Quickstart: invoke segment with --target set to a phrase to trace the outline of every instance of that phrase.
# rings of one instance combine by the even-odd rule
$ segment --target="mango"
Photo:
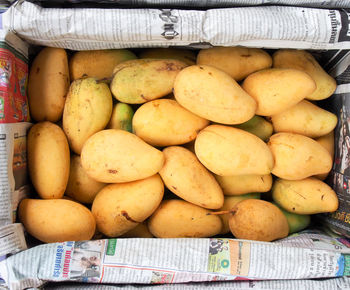
[[[276,52],[273,56],[273,67],[278,68],[288,68],[297,69],[305,72],[310,75],[315,82],[317,87],[315,91],[307,96],[306,98],[310,100],[321,100],[327,98],[333,94],[336,88],[336,81],[328,74],[324,70],[310,53],[303,50],[282,49]]]
[[[254,98],[257,103],[256,115],[269,116],[275,115],[295,105],[316,90],[316,85],[313,79],[305,72],[293,69],[280,69],[274,68],[258,71],[248,76],[244,81],[242,87],[250,96]]]
[[[238,175],[251,175],[249,174],[262,175],[269,174],[273,168],[274,160],[270,150],[266,144],[261,139],[254,135],[243,130],[227,126],[219,125],[211,125],[200,131],[195,142],[195,152],[197,157],[204,166],[217,175],[225,176]]]
[[[159,207],[149,219],[148,224],[149,230],[155,237],[162,238],[197,238],[214,236],[220,233],[222,226],[221,219],[215,215],[208,215],[211,211],[182,200],[166,200],[161,203]]]
[[[278,207],[269,202],[256,199],[249,199],[239,202],[233,209],[229,219],[229,226],[232,233],[237,239],[242,239],[262,241],[268,242],[287,237],[289,232],[289,226],[286,218]]]
[[[81,203],[86,203],[91,204],[97,194],[106,184],[97,181],[89,177],[83,169],[81,164],[81,160],[80,156],[73,154],[70,160],[70,167],[69,178],[66,190],[66,195]]]
[[[86,140],[95,133],[105,128],[109,121],[111,116],[113,103],[111,94],[108,86],[104,83],[98,82],[95,78],[78,79],[72,83],[68,93],[63,115],[63,125],[64,131],[68,139],[72,151],[79,155]]]
[[[147,58],[148,59],[174,59],[179,60],[187,64],[188,65],[194,65],[196,61],[196,55],[194,51],[190,50],[183,49],[169,48],[148,48],[150,49],[145,49],[139,54],[139,58],[143,59]]]
[[[265,175],[241,175],[223,176],[215,175],[215,177],[223,191],[224,195],[240,195],[252,192],[266,192],[270,190],[272,186],[272,174],[267,174]]]
[[[220,211],[224,211],[228,210],[228,211],[232,210],[235,206],[237,204],[241,201],[248,199],[260,199],[260,193],[249,193],[244,195],[236,196],[227,196],[225,197],[223,206],[218,210]],[[218,216],[222,219],[223,226],[220,234],[226,234],[230,232],[229,222],[230,214],[229,213],[220,215]]]
[[[337,123],[337,116],[303,99],[301,102],[290,108],[278,114],[272,116],[271,119],[273,126],[275,132],[288,132],[300,134],[312,138],[316,138],[327,134],[331,132],[335,127]]]
[[[209,121],[198,116],[192,113],[179,105],[176,101],[168,99],[159,99],[143,104],[135,113],[132,123],[134,133],[150,145],[157,146],[167,146],[184,144],[193,140],[197,137],[198,132],[209,124]]]
[[[287,219],[287,220],[289,227],[289,234],[295,233],[300,231],[308,227],[311,221],[311,219],[310,215],[303,215],[292,213],[289,212],[285,210],[277,204],[273,203],[278,206]]]
[[[150,232],[149,230],[146,222],[141,222],[143,223],[140,223],[134,228],[124,234],[119,237],[121,238],[153,238],[153,236]]]
[[[273,133],[273,125],[264,118],[256,115],[255,116],[246,122],[233,126],[235,127],[246,131],[251,133],[255,135],[261,139],[266,142]]]
[[[329,152],[333,163],[334,157],[334,129],[333,131],[326,135],[320,137],[316,139],[315,140]],[[322,174],[316,175],[315,176],[315,177],[321,180],[325,180],[329,173],[330,172]]]
[[[68,91],[70,83],[67,52],[61,48],[56,48],[46,47],[40,51],[38,55],[35,58],[30,69],[28,83],[28,99],[31,117],[36,121],[47,121],[56,122],[61,119],[66,99],[66,95]]]
[[[177,76],[174,85],[174,95],[177,102],[182,106],[197,115],[205,119],[222,124],[239,124],[247,121],[254,116],[256,109],[256,101],[242,89],[236,81],[232,79],[229,75],[213,67],[202,65],[195,65],[183,69]]]
[[[82,166],[87,175],[99,182],[110,183],[120,183],[138,180],[152,176],[160,171],[164,162],[164,157],[162,152],[149,145],[135,135],[123,130],[110,129],[100,131],[89,138],[84,145],[81,155]]]
[[[124,130],[130,132],[132,132],[132,121],[134,113],[134,112],[131,106],[127,104],[123,103],[118,103],[114,105],[111,116],[110,120],[106,128],[109,129],[119,129]]]
[[[43,242],[49,243],[71,241],[89,240],[94,236],[96,224],[94,217],[88,209],[79,203],[73,201],[62,199],[43,200],[37,199],[25,199],[20,202],[18,212],[20,221],[28,232],[37,239]]]
[[[33,125],[30,130],[27,137],[27,153],[29,173],[34,188],[41,198],[46,199],[57,199],[63,196],[68,182],[70,165],[70,153],[67,139],[61,128],[55,124],[45,121]]]
[[[141,104],[167,95],[171,93],[176,75],[188,65],[178,60],[168,60],[165,59],[161,60],[152,60],[146,61],[142,60],[130,62],[130,66],[125,65],[122,69],[114,70],[114,75],[110,86],[112,93],[116,99],[122,102],[130,104]]]
[[[93,202],[92,207],[92,212],[95,217],[98,231],[110,237],[116,237],[124,234],[134,228],[140,223],[146,220],[158,207],[163,197],[164,191],[164,186],[160,176],[157,174],[145,179],[131,182],[116,184],[111,184],[106,186],[98,193]]]
[[[310,177],[305,179],[295,181],[279,179],[275,181],[272,189],[273,199],[281,207],[289,212],[299,214],[313,214],[329,212],[333,212],[337,210],[338,206],[338,199],[336,193],[325,183],[315,178]]]
[[[212,48],[200,50],[197,57],[197,65],[208,65],[214,67],[223,71],[230,75],[234,80],[238,81],[242,80],[252,73],[260,70],[270,68],[272,65],[272,58],[268,53],[261,49],[257,48],[235,47],[214,47]]]
[[[302,135],[291,133],[278,133],[271,136],[269,140],[268,145],[274,157],[275,164],[272,170],[273,174],[281,178],[291,180],[299,180],[313,175],[326,173],[330,171],[332,167],[332,159],[328,151],[313,139]]]
[[[76,52],[70,59],[69,64],[69,68],[70,74],[72,81],[82,78],[91,77],[98,79],[111,78],[114,67],[120,63],[129,60],[136,58],[135,54],[128,50],[122,49],[111,49],[107,50],[102,50],[80,51]]]
[[[185,148],[177,146],[172,146],[164,149],[163,152],[165,159],[164,165],[159,173],[168,189],[178,196],[187,201],[202,207],[212,209],[218,209],[223,205],[224,199],[223,193],[219,185],[212,174],[200,163],[195,154]]]

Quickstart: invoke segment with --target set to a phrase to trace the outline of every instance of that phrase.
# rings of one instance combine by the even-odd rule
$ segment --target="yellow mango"
[[[178,60],[153,60],[145,61],[141,59],[141,60],[130,62],[130,66],[125,65],[122,69],[115,69],[113,78],[110,86],[112,93],[116,99],[122,102],[130,104],[141,104],[167,95],[171,93],[176,75],[180,72],[180,70],[187,66],[186,64]]]
[[[168,48],[151,48],[147,49],[144,49],[138,56],[142,59],[148,58],[155,59],[176,59],[181,61],[187,64],[188,65],[194,65],[196,61],[196,55],[194,51],[184,49]]]
[[[310,75],[312,79],[316,82],[317,87],[315,91],[307,96],[306,98],[310,100],[321,100],[327,98],[333,94],[336,88],[336,81],[328,74],[324,70],[310,53],[303,50],[282,49],[276,52],[273,56],[273,67],[278,68],[288,68],[297,69],[305,72]]]
[[[129,231],[148,218],[158,207],[163,197],[164,191],[164,186],[160,176],[157,174],[145,179],[131,182],[116,184],[111,184],[106,186],[98,193],[93,202],[92,207],[92,212],[95,217],[98,231],[110,237],[117,237]]]
[[[316,85],[313,79],[305,72],[293,69],[280,69],[274,68],[272,69],[268,69],[256,72],[248,76],[244,81],[242,86],[245,91],[256,100],[257,104],[256,115],[269,116],[277,114],[297,104],[303,99],[314,92],[316,88]]]
[[[154,146],[167,146],[183,144],[193,140],[197,137],[198,132],[209,124],[209,121],[198,116],[192,113],[179,105],[176,101],[168,99],[163,99],[159,100],[154,100],[142,105],[135,113],[132,123],[134,133],[146,142]]]
[[[113,103],[110,91],[107,85],[99,82],[93,78],[75,80],[71,85],[68,93],[63,115],[63,127],[68,139],[72,151],[79,155],[86,140],[95,133],[105,128],[109,121],[111,116]]]
[[[303,99],[301,102],[290,108],[278,114],[272,116],[271,119],[273,126],[275,132],[286,132],[295,133],[310,137],[315,138],[325,135],[332,131],[335,127],[337,123],[337,116]]]
[[[201,131],[198,135],[195,142],[195,152],[197,157],[204,166],[214,173],[222,176],[255,174],[256,175],[264,175],[270,173],[274,163],[273,157],[267,145],[261,139],[254,135],[243,130],[221,125],[210,125]]]
[[[220,233],[222,225],[221,219],[217,216],[213,215],[208,215],[211,211],[182,200],[164,200],[150,218],[149,217],[148,226],[150,231],[155,237],[162,238],[193,238],[210,237]]]
[[[200,50],[197,57],[197,65],[207,65],[212,66],[221,70],[228,74],[237,81],[241,81],[242,80],[253,72],[272,67],[272,58],[268,53],[261,49],[257,48],[235,47],[214,47],[212,48]]]
[[[218,210],[220,211],[229,211],[231,210],[240,202],[247,199],[260,199],[260,193],[249,193],[244,195],[236,196],[227,196],[225,197],[223,206]],[[229,222],[230,214],[228,213],[226,214],[219,215],[222,221],[223,226],[220,234],[226,234],[230,232]]]
[[[229,75],[213,67],[202,65],[195,65],[183,69],[176,77],[174,85],[174,95],[177,102],[182,106],[197,115],[201,117],[218,123],[227,124],[239,124],[247,121],[254,116],[256,108],[256,103],[253,98],[246,93],[239,85],[236,81],[232,79]]]
[[[86,173],[92,178],[100,182],[111,183],[116,183],[127,182],[147,178],[159,172],[163,165],[164,161],[163,153],[149,145],[135,135],[123,130],[110,129],[100,131],[89,138],[84,145],[81,155],[81,159],[82,165]]]
[[[96,195],[106,184],[97,181],[89,177],[86,173],[82,167],[81,162],[80,156],[72,154],[70,162],[70,171],[69,178],[66,190],[66,195],[81,203],[92,203]]]
[[[46,199],[53,199],[62,198],[66,188],[69,176],[70,160],[70,154],[67,139],[61,128],[55,124],[46,121],[35,124],[31,128],[27,137],[27,151],[29,174],[34,188],[41,198]]]
[[[142,222],[144,223],[140,223],[134,228],[124,234],[119,237],[121,238],[153,238],[153,236],[150,232],[149,230],[146,222]]]
[[[237,239],[245,239],[250,240],[265,241],[267,242],[287,237],[289,232],[289,226],[286,218],[280,209],[272,203],[256,199],[248,199],[240,202],[234,207],[233,212],[230,216],[229,221],[229,226],[232,233]]]
[[[70,75],[72,80],[73,81],[77,79],[88,77],[93,77],[97,79],[111,78],[114,67],[120,63],[129,60],[137,58],[132,52],[124,49],[110,49],[108,50],[102,50],[80,51],[76,52],[70,59],[69,64]]]
[[[320,137],[314,140],[316,141],[327,150],[330,154],[333,162],[334,158],[334,129],[333,131],[326,135]],[[329,173],[330,172],[322,174],[316,175],[315,176],[315,177],[321,180],[325,180]]]
[[[241,175],[223,176],[215,175],[215,177],[223,191],[224,195],[240,195],[252,192],[266,192],[270,190],[272,186],[272,177],[270,173],[265,175]]]
[[[47,121],[56,122],[61,119],[66,99],[66,95],[68,91],[70,83],[67,54],[65,50],[61,48],[56,48],[46,47],[36,56],[30,69],[28,83],[28,99],[31,117],[36,121]]]
[[[306,179],[294,181],[279,179],[275,181],[272,191],[273,200],[284,209],[289,212],[299,214],[313,214],[329,212],[333,212],[337,210],[338,206],[338,199],[336,193],[325,183],[315,178],[306,178]]]
[[[275,164],[272,173],[281,178],[291,180],[299,180],[313,175],[326,173],[330,171],[332,167],[332,159],[328,151],[313,139],[302,135],[291,133],[278,133],[271,136],[268,145],[275,159]]]
[[[176,146],[172,146],[164,149],[163,152],[165,159],[164,165],[159,173],[168,189],[178,196],[187,201],[202,207],[212,209],[218,209],[223,205],[224,199],[223,193],[219,185],[212,174],[203,166],[192,152],[182,147]]]
[[[71,241],[89,240],[94,236],[96,225],[95,220],[91,212],[84,206],[76,202],[64,199],[43,200],[37,199],[23,199],[18,208],[19,219],[29,233],[37,239],[43,242],[49,243]]]

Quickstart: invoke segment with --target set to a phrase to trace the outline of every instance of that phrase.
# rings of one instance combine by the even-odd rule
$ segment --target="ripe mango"
[[[70,83],[67,52],[61,48],[56,48],[46,47],[35,57],[29,73],[28,88],[28,98],[31,117],[36,121],[47,121],[56,122],[61,119],[66,99],[66,95],[68,91]]]
[[[303,99],[314,92],[316,88],[316,85],[313,79],[306,73],[302,71],[294,69],[281,69],[274,68],[270,69],[267,69],[256,72],[248,76],[244,81],[242,87],[250,96],[254,98],[258,105],[256,112],[257,115],[268,116],[278,114],[287,109],[295,105]]]
[[[105,83],[98,82],[95,78],[88,78],[84,79],[78,79],[71,84],[64,109],[63,116],[63,127],[70,145],[72,151],[79,155],[86,140],[95,133],[105,128],[110,119],[112,111],[112,98],[111,93],[108,87]]]
[[[198,116],[187,110],[178,104],[175,100],[167,99],[160,99],[148,102],[139,107],[135,113],[132,123],[134,133],[150,145],[157,146],[167,146],[183,144],[193,140],[197,137],[197,133],[208,125],[209,121]]]
[[[252,192],[266,192],[270,190],[272,185],[272,174],[260,175],[255,175],[239,175],[223,176],[215,175],[215,177],[223,191],[225,195],[240,195]]]
[[[316,138],[327,134],[331,132],[335,127],[337,123],[337,117],[336,115],[321,108],[317,106],[306,100],[302,100],[301,102],[290,108],[278,114],[272,116],[271,119],[273,126],[274,132],[287,132],[300,134],[312,138]]]
[[[266,201],[255,199],[248,199],[240,202],[233,208],[229,218],[229,226],[232,233],[236,238],[261,241],[266,241],[268,242],[288,236],[289,230],[289,226],[286,218],[279,208],[271,203]]]
[[[159,173],[168,189],[180,197],[187,201],[202,207],[212,209],[218,209],[223,205],[224,197],[222,190],[212,174],[201,164],[194,153],[180,146],[171,146],[164,149],[163,152],[165,159],[164,165]]]
[[[69,62],[69,67],[71,79],[73,81],[80,78],[89,77],[93,77],[98,79],[111,78],[114,67],[120,63],[129,60],[137,58],[131,51],[123,49],[110,49],[108,50],[102,50],[80,51],[76,52],[71,58]]]
[[[278,133],[271,136],[269,140],[268,145],[274,157],[275,164],[272,170],[273,174],[281,178],[291,180],[299,180],[313,175],[326,173],[330,171],[332,167],[332,159],[328,151],[313,139],[302,135],[291,133]]]
[[[329,212],[333,212],[337,210],[338,206],[338,199],[336,193],[325,183],[315,178],[310,177],[302,180],[295,180],[297,181],[279,179],[275,181],[272,190],[272,196],[274,201],[287,211],[298,214],[313,214]]]
[[[141,104],[167,95],[171,93],[174,83],[175,78],[177,75],[187,64],[178,60],[165,59],[161,60],[144,60],[140,59],[129,62],[114,70],[114,75],[110,86],[112,93],[116,99],[122,102],[130,104]]]
[[[195,153],[202,164],[215,174],[223,176],[256,174],[254,175],[264,175],[270,173],[274,163],[273,157],[267,145],[261,139],[254,135],[243,130],[227,126],[219,125],[211,125],[200,131],[195,142]]]
[[[235,47],[212,47],[214,48],[204,49],[199,52],[197,58],[197,65],[207,65],[212,66],[221,70],[228,74],[237,81],[241,81],[250,74],[257,71],[271,67],[272,63],[272,58],[268,53],[261,49],[257,48]]]
[[[316,141],[322,146],[330,153],[333,162],[334,156],[334,129],[333,131],[326,135],[320,137],[314,140]],[[314,176],[317,178],[321,180],[326,180],[324,179],[328,176],[329,172],[326,173],[317,175]]]
[[[248,199],[260,199],[260,193],[249,193],[244,195],[236,196],[226,196],[224,200],[224,204],[223,205],[219,210],[220,211],[232,210],[235,206],[237,204],[241,201]],[[220,234],[226,234],[230,232],[229,221],[230,214],[226,214],[219,215],[220,219],[221,218],[223,225],[222,229]]]
[[[162,238],[193,238],[208,237],[216,235],[220,233],[222,225],[221,219],[215,215],[208,215],[211,211],[182,200],[164,200],[150,218],[149,217],[148,226],[150,231],[155,237]]]
[[[256,109],[256,103],[254,99],[243,90],[239,84],[226,73],[214,67],[203,65],[195,65],[183,69],[176,77],[174,85],[174,95],[177,102],[182,106],[197,115],[208,120],[222,124],[239,124],[247,121],[254,116]]]
[[[194,51],[184,49],[168,48],[149,48],[151,49],[146,49],[142,51],[139,55],[139,58],[143,59],[147,58],[148,59],[174,59],[179,60],[189,65],[194,65],[196,61],[196,55]]]
[[[20,202],[18,212],[20,221],[22,222],[28,232],[33,236],[41,241],[48,243],[70,241],[90,240],[93,236],[95,232],[96,224],[94,217],[89,209],[79,203],[64,199],[53,199],[49,200],[33,199],[25,199]]]
[[[282,49],[276,52],[273,56],[273,67],[278,68],[288,68],[297,69],[306,72],[315,82],[317,87],[315,91],[307,96],[306,98],[310,100],[321,100],[327,98],[333,94],[336,88],[336,81],[328,74],[324,70],[310,53],[303,50]]]
[[[163,197],[164,191],[164,186],[160,176],[157,174],[141,180],[131,182],[107,185],[98,193],[93,202],[92,207],[92,212],[95,218],[98,231],[110,237],[117,237],[129,231],[134,228],[140,223],[146,220],[158,207]]]

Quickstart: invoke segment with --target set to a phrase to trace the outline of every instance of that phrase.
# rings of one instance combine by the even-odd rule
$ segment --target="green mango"
[[[295,233],[300,231],[308,227],[310,223],[311,219],[310,215],[303,215],[291,213],[285,210],[280,206],[276,203],[272,203],[275,204],[280,209],[287,219],[287,220],[289,227],[289,234]]]
[[[233,126],[251,133],[255,135],[264,141],[267,141],[272,134],[273,132],[273,125],[264,118],[256,115],[246,122],[245,122],[241,124]]]
[[[131,106],[127,104],[123,103],[117,103],[113,108],[112,115],[108,125],[107,126],[108,129],[119,129],[124,130],[130,132],[132,132],[132,117],[133,119],[134,112]]]

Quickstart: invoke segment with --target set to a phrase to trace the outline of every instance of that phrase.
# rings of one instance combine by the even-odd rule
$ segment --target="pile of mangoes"
[[[27,146],[30,178],[40,199],[23,199],[19,207],[19,218],[29,233],[43,242],[91,239],[97,232],[109,237],[208,237],[231,232],[236,238],[269,241],[285,237],[308,226],[311,214],[336,211],[339,202],[334,191],[323,181],[332,168],[334,140],[333,131],[338,121],[335,115],[317,106],[314,101],[330,97],[336,89],[335,80],[325,72],[309,52],[298,50],[278,50],[271,57],[265,50],[239,47],[217,47],[199,51],[198,56],[194,51],[175,49],[145,49],[137,57],[130,50],[77,51],[69,58],[65,49],[44,47],[34,60],[29,73],[28,94],[31,116],[36,122],[29,131]]]

